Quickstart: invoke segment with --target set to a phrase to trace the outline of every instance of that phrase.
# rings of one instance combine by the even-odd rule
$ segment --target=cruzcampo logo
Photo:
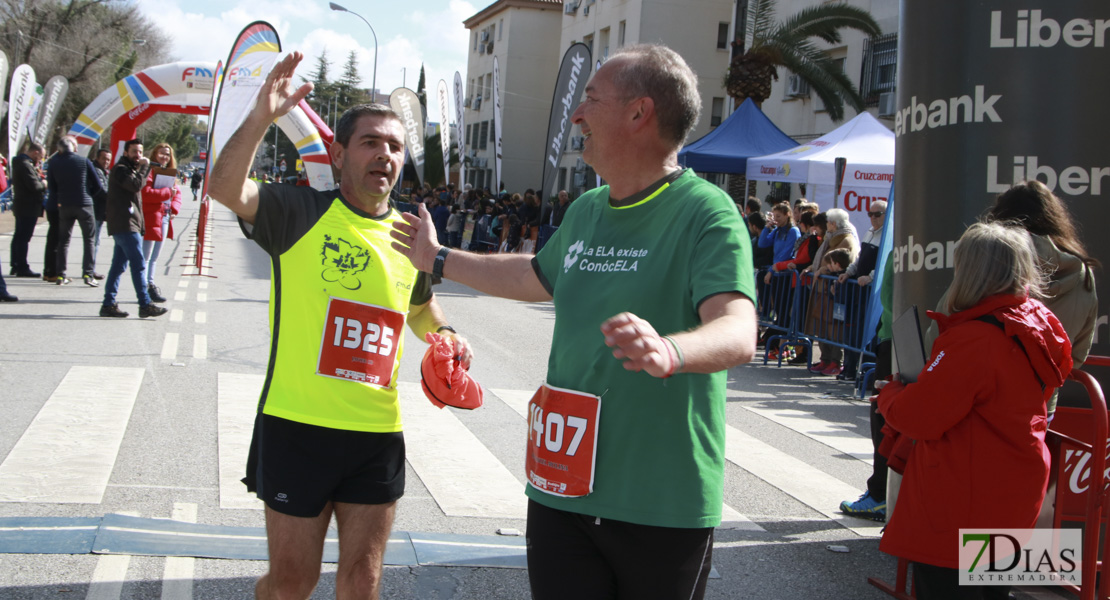
[[[325,235],[321,252],[324,269],[321,275],[325,282],[337,282],[348,290],[357,290],[362,286],[358,275],[365,271],[371,262],[371,252],[365,248],[352,244],[341,238],[333,239],[330,235]]]

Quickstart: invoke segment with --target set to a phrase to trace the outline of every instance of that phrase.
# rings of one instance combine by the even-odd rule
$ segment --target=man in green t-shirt
[[[696,76],[677,53],[660,45],[638,45],[619,50],[588,82],[585,99],[572,116],[586,138],[582,156],[609,184],[585,193],[569,207],[558,231],[535,257],[517,254],[486,256],[451,251],[436,244],[434,227],[426,210],[394,223],[394,247],[407,255],[418,269],[439,274],[494,295],[528,301],[554,300],[556,318],[546,382],[530,403],[528,458],[528,564],[533,597],[538,600],[585,597],[702,598],[710,566],[714,527],[720,523],[723,492],[726,369],[749,361],[754,354],[757,330],[750,240],[729,197],[713,185],[678,167],[677,152],[696,123],[700,106]]]

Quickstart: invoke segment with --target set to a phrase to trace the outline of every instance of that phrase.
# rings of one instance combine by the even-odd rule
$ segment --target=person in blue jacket
[[[758,245],[761,248],[773,247],[773,263],[791,260],[793,256],[795,245],[800,236],[800,230],[794,225],[790,207],[788,203],[783,202],[772,207],[771,219],[760,234]]]

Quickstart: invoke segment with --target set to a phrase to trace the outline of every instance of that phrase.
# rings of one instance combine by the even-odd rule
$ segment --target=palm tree
[[[858,91],[839,65],[817,46],[812,38],[817,38],[831,44],[841,43],[840,30],[846,28],[856,29],[870,36],[881,34],[880,27],[868,11],[842,3],[826,4],[806,8],[779,23],[774,21],[776,0],[752,0],[749,5],[745,38],[750,44],[746,51],[732,60],[725,78],[726,91],[739,102],[750,97],[759,105],[770,96],[772,79],[778,80],[777,68],[781,66],[800,76],[820,98],[833,122],[844,119],[844,104],[846,100],[858,113],[864,111],[864,102]]]

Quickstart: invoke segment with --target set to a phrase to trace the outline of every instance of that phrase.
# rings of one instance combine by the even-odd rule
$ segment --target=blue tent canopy
[[[779,152],[800,145],[775,126],[749,98],[722,123],[715,129],[701,138],[685,146],[678,154],[679,164],[703,173],[723,173],[746,174],[746,159]]]

